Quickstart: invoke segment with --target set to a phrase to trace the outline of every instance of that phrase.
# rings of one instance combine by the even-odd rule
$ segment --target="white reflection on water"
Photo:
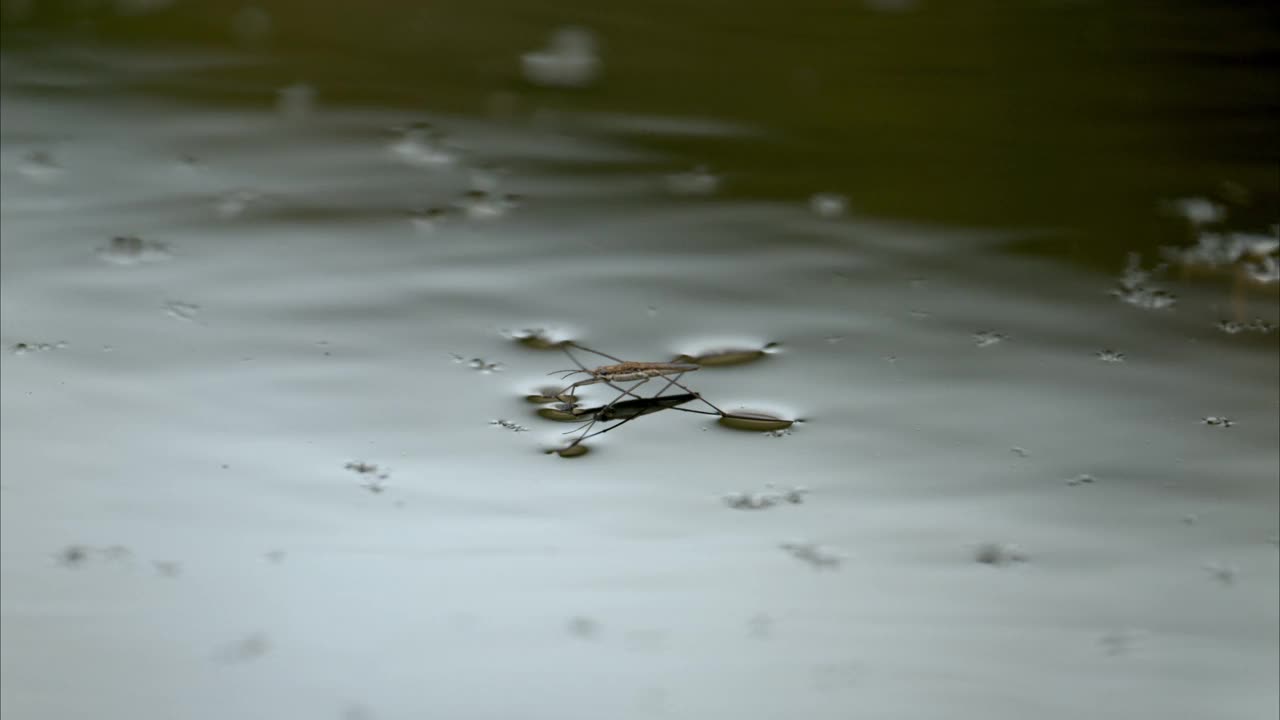
[[[5,717],[163,718],[292,717],[709,717],[1258,718],[1277,712],[1277,364],[1274,350],[1212,328],[1214,290],[1192,287],[1170,313],[1145,313],[1107,297],[1111,279],[996,252],[1001,236],[863,220],[832,222],[798,205],[667,198],[653,183],[668,160],[649,157],[654,174],[604,172],[647,159],[607,138],[438,118],[471,149],[467,160],[509,168],[502,187],[528,199],[519,213],[416,232],[405,213],[456,199],[472,182],[464,167],[424,171],[389,158],[380,129],[417,120],[394,113],[319,110],[303,125],[281,121],[265,94],[261,112],[209,111],[130,96],[17,91],[24,65],[7,58],[3,104],[3,343],[10,348],[67,339],[57,350],[3,356],[3,651]],[[711,419],[668,411],[596,439],[592,454],[570,460],[543,454],[566,427],[540,420],[523,398],[566,362],[515,328],[543,328],[633,360],[663,360],[731,338],[733,347],[779,347],[764,361],[697,372],[695,388],[728,407],[764,407],[808,421],[783,438],[721,430]],[[723,498],[770,485],[811,489],[805,501],[767,512],[739,512]],[[272,202],[217,218],[209,209],[233,191]],[[199,322],[175,322],[157,309],[176,298],[199,298]],[[95,252],[165,250],[165,262],[104,263]],[[59,174],[30,177],[30,158],[56,145]],[[976,348],[974,331],[987,326],[1017,341]],[[466,372],[450,355],[502,368],[504,373]],[[82,86],[112,88],[112,77],[83,70]],[[1125,363],[1099,362],[1098,348],[1124,348]],[[1206,427],[1207,417],[1231,417],[1231,427]]]

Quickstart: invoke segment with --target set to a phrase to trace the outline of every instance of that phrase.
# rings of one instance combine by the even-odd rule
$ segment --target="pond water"
[[[123,50],[86,41],[10,48],[2,56],[2,713],[17,718],[1273,718],[1279,709],[1280,367],[1275,287],[1195,275],[1123,276],[1124,250],[1158,261],[1143,244],[1065,252],[1081,236],[1039,225],[965,225],[867,210],[815,171],[803,194],[735,190],[713,162],[673,149],[708,144],[708,156],[775,132],[769,126],[687,115],[610,113],[550,103],[540,112],[462,112],[443,104],[328,102],[323,86],[261,87],[249,100],[224,98],[226,74],[277,66],[255,52]],[[541,418],[527,399],[564,384],[548,373],[575,367],[561,350],[526,340],[568,341],[630,361],[682,362],[721,350],[745,351],[744,363],[708,362],[679,381],[727,413],[766,413],[796,422],[770,431],[733,429],[715,418],[666,409],[585,441],[577,457],[549,454],[577,427]],[[1047,236],[1071,238],[1051,253],[1013,252]],[[600,383],[580,391],[588,405],[618,394]]]

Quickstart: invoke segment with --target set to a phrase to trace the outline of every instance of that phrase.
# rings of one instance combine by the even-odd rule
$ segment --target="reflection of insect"
[[[690,363],[644,362],[628,361],[570,342],[561,348],[579,369],[558,371],[551,374],[562,374],[562,380],[581,373],[588,376],[569,385],[556,394],[561,398],[576,403],[576,388],[589,385],[604,384],[619,392],[618,396],[601,407],[582,410],[574,409],[573,413],[588,419],[587,425],[568,447],[573,447],[590,437],[612,430],[640,416],[668,409],[725,417],[730,416],[679,381],[684,374],[700,369],[699,365]],[[589,369],[568,351],[568,345],[616,361],[614,364]],[[651,398],[636,394],[636,389],[655,378],[667,381]],[[715,411],[710,412],[677,407],[697,399]],[[595,433],[590,432],[596,422],[620,420],[618,423]],[[661,396],[665,391],[673,385],[685,391],[683,395]],[[635,383],[623,388],[618,383]]]

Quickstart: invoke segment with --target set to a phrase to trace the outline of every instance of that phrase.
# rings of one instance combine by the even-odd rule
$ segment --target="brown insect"
[[[588,438],[614,429],[643,415],[666,409],[728,417],[726,413],[681,382],[683,375],[700,369],[699,365],[691,363],[627,361],[568,341],[562,349],[578,369],[555,371],[549,374],[561,374],[563,379],[583,374],[588,376],[571,384],[557,393],[557,397],[571,404],[576,402],[576,388],[603,383],[620,393],[612,401],[598,408],[575,410],[571,411],[587,419],[587,425],[568,447],[572,448]],[[612,360],[614,364],[588,368],[569,352],[568,346]],[[665,383],[653,396],[645,397],[635,393],[639,387],[653,379],[666,379]],[[709,407],[715,412],[710,412],[678,407],[696,399]],[[618,423],[595,433],[590,432],[597,422],[619,420]],[[672,385],[686,391],[683,395],[661,396]],[[627,387],[622,387],[626,383],[635,383]]]

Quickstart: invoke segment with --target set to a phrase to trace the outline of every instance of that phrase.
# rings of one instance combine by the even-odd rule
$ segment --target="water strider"
[[[566,409],[556,412],[556,419],[584,418],[586,424],[580,433],[566,449],[573,448],[589,438],[618,428],[636,418],[668,409],[707,415],[715,415],[722,420],[759,420],[754,416],[741,416],[727,413],[681,382],[681,378],[687,373],[699,370],[701,366],[690,362],[663,362],[629,361],[568,341],[561,348],[578,369],[555,371],[550,374],[561,374],[563,380],[582,373],[589,377],[577,381],[554,393],[554,397],[566,402]],[[618,395],[600,407],[586,409],[576,408],[576,390],[581,386],[604,384],[618,391]],[[569,346],[613,360],[614,364],[588,368],[569,351]],[[666,382],[656,393],[648,397],[637,394],[636,390],[651,380],[665,378]],[[678,407],[696,399],[709,407],[710,411]],[[600,431],[590,432],[597,422],[615,421],[619,422]],[[686,393],[666,396],[661,394],[674,385]],[[790,425],[790,421],[773,420]],[[625,388],[624,383],[635,383]]]

